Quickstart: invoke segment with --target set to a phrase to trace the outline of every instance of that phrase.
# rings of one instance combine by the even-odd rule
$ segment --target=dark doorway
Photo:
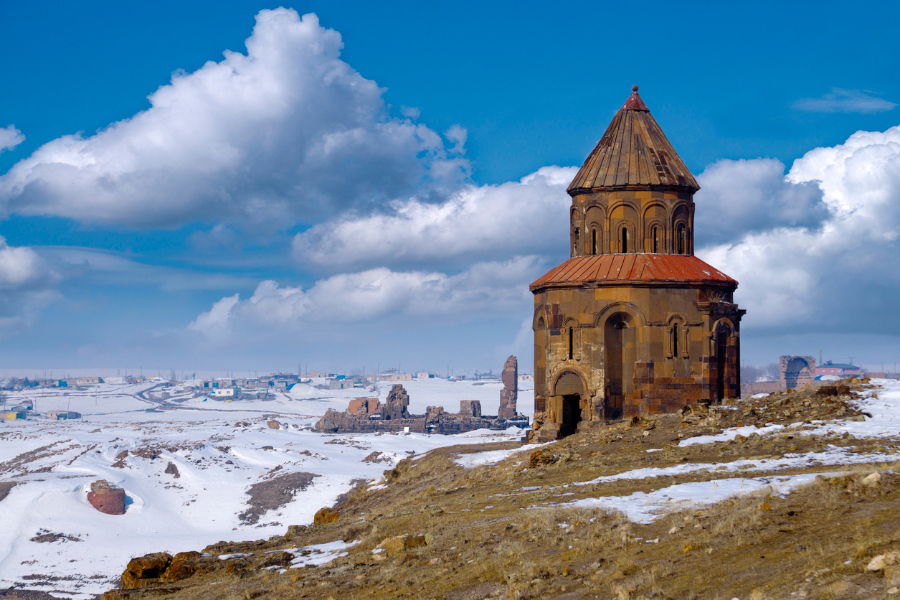
[[[582,411],[580,405],[580,395],[572,394],[563,396],[562,417],[562,422],[560,428],[560,435],[567,436],[572,434],[576,431],[578,424],[582,419]]]
[[[584,388],[581,378],[577,374],[570,372],[566,372],[558,378],[555,388],[555,395],[562,396],[562,404],[560,418],[560,436],[567,436],[575,433],[579,422],[582,420],[581,399]]]

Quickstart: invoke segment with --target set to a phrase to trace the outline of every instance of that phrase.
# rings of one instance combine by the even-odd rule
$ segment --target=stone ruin
[[[786,356],[781,356],[779,361],[780,375],[780,382],[783,389],[791,388],[796,389],[808,385],[815,385],[816,359],[811,356],[796,356],[788,355]]]
[[[114,485],[105,480],[99,480],[92,483],[87,498],[90,504],[101,513],[112,515],[120,515],[125,514],[126,509],[125,504],[126,495],[124,489]]]
[[[503,368],[501,380],[505,387],[501,391],[499,412],[498,410],[498,416],[505,419],[512,419],[519,416],[516,410],[517,406],[517,396],[518,392],[517,383],[518,379],[517,364],[517,360],[515,356],[510,356],[506,361]]]
[[[529,427],[528,417],[515,414],[515,395],[512,402],[512,418],[482,415],[481,403],[477,400],[461,400],[459,413],[449,413],[441,406],[428,406],[424,415],[415,415],[408,413],[409,396],[402,384],[394,384],[384,404],[377,398],[355,398],[343,413],[331,408],[315,425],[316,430],[327,433],[352,433],[403,432],[408,428],[408,432],[423,433],[454,434],[481,429],[503,430],[510,426]]]

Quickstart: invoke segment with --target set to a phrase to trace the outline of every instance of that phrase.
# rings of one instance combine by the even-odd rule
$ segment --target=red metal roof
[[[532,291],[551,286],[595,283],[700,283],[737,285],[737,281],[694,256],[659,254],[608,254],[575,257],[568,260],[548,272],[529,286]]]

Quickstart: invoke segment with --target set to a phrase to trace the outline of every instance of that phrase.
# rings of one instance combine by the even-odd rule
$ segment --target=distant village
[[[416,380],[445,379],[451,381],[499,381],[501,375],[491,372],[477,372],[472,376],[461,375],[443,376],[428,372],[404,373],[395,368],[367,375],[331,373],[313,370],[300,374],[279,372],[253,377],[218,377],[198,380],[195,374],[178,379],[175,371],[171,372],[170,377],[134,375],[116,376],[89,376],[58,378],[46,377],[23,378],[11,377],[0,381],[0,407],[6,420],[23,419],[37,415],[33,399],[17,400],[10,406],[8,392],[48,391],[52,389],[56,392],[83,391],[102,384],[115,386],[138,385],[148,383],[158,384],[145,392],[150,399],[165,400],[176,394],[192,394],[196,396],[204,396],[217,401],[251,400],[264,399],[276,392],[289,392],[296,386],[302,384],[325,390],[369,389],[378,382],[402,383]],[[43,417],[53,420],[80,419],[82,414],[72,411],[53,410],[43,413]],[[533,381],[533,375],[524,374],[518,377],[523,381]]]

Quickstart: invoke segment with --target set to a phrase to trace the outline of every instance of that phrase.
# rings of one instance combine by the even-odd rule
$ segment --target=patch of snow
[[[345,551],[360,542],[356,541],[352,542],[345,542],[340,540],[332,542],[308,546],[297,549],[286,550],[295,555],[300,554],[291,563],[291,568],[298,568],[308,566],[319,566],[327,564],[336,558],[345,556],[349,553]]]
[[[574,482],[574,485],[591,485],[622,480],[632,480],[681,475],[702,471],[716,472],[767,471],[795,468],[806,468],[814,466],[847,465],[874,462],[888,462],[897,460],[897,456],[889,453],[873,453],[865,454],[850,452],[848,449],[832,446],[823,452],[813,452],[801,454],[787,454],[780,458],[762,459],[745,459],[724,463],[684,463],[662,468],[645,468],[632,470],[609,476],[603,476],[586,482]]]
[[[495,464],[517,453],[530,450],[538,447],[547,445],[555,442],[549,442],[542,444],[529,444],[522,447],[504,450],[495,450],[459,455],[452,460],[462,467],[469,468]]]
[[[733,440],[738,434],[748,437],[753,434],[766,435],[784,429],[784,425],[771,425],[760,428],[753,426],[747,426],[727,429],[720,434],[712,435],[697,436],[685,439],[679,443],[679,447],[682,447],[699,444],[703,444]]]
[[[678,484],[647,493],[637,492],[627,496],[614,496],[582,499],[563,504],[562,507],[599,508],[621,512],[631,521],[644,524],[651,523],[665,514],[693,506],[713,504],[731,497],[755,493],[770,487],[773,493],[783,495],[800,486],[813,482],[818,474],[804,474],[800,475],[752,478],[736,478]]]

